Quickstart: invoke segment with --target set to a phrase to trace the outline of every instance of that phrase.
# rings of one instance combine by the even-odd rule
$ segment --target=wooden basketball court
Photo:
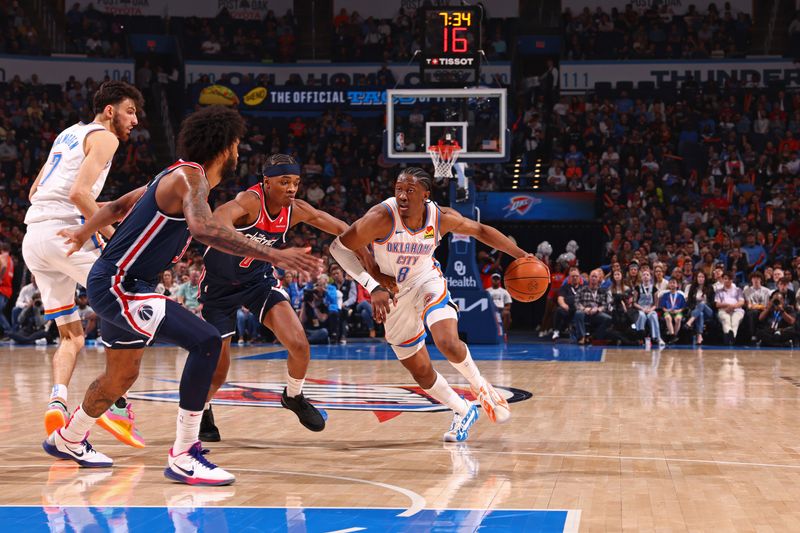
[[[800,531],[800,354],[790,350],[667,349],[662,352],[527,344],[473,348],[483,373],[512,400],[512,421],[501,427],[482,417],[472,429],[468,443],[456,445],[440,442],[452,416],[420,394],[404,369],[382,344],[352,344],[345,346],[315,348],[306,394],[328,413],[327,429],[320,433],[305,431],[291,412],[276,406],[285,374],[284,353],[274,346],[235,347],[229,383],[213,410],[224,441],[208,445],[211,459],[238,476],[231,487],[199,488],[170,483],[162,473],[174,435],[177,389],[184,358],[182,350],[169,347],[150,348],[131,396],[148,448],[139,451],[119,444],[98,427],[89,440],[116,461],[113,469],[81,469],[70,462],[53,460],[40,449],[44,434],[42,416],[50,388],[49,367],[53,347],[0,347],[0,506],[0,520],[5,530],[80,531],[91,525],[101,531],[415,531],[437,530],[480,531]],[[102,349],[88,348],[70,388],[69,407],[74,408],[105,362]],[[466,394],[469,389],[450,365],[439,359],[434,365]]]

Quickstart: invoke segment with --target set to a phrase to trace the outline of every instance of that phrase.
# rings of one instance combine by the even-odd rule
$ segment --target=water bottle
[[[644,342],[644,346],[645,350],[651,350],[652,345],[651,343],[651,339],[650,337],[646,337]]]

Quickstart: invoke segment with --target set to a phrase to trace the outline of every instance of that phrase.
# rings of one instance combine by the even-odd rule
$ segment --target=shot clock
[[[477,6],[442,6],[440,7],[428,7],[423,10],[425,38],[421,61],[421,73],[426,83],[435,86],[463,86],[477,83],[479,79],[481,44],[481,27],[482,9]]]

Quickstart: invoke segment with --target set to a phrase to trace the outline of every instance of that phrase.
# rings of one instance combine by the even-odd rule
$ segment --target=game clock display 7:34
[[[425,38],[421,63],[422,73],[427,82],[434,85],[461,84],[475,82],[479,74],[481,43],[481,29],[482,9],[478,6],[442,6],[425,8],[423,12],[425,26]]]
[[[425,22],[425,48],[422,52],[427,56],[433,56],[445,54],[471,54],[478,53],[480,49],[480,37],[481,9],[476,6],[452,7],[427,7],[424,12]]]

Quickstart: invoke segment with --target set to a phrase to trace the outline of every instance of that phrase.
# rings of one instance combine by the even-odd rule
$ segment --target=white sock
[[[64,428],[60,430],[61,436],[68,441],[76,443],[82,441],[98,419],[92,417],[85,413],[81,405],[74,412]]]
[[[68,393],[67,386],[63,384],[55,384],[52,388],[51,392],[50,399],[51,400],[58,398],[63,399],[65,403],[68,399]]]
[[[203,411],[191,411],[179,408],[177,419],[176,438],[172,448],[172,455],[175,456],[186,451],[199,440],[199,430]]]
[[[211,406],[211,402],[205,402],[204,407],[204,411],[205,411],[209,410]]]
[[[466,358],[460,363],[453,363],[451,360],[451,365],[458,370],[461,375],[478,391],[484,384],[485,380],[482,376],[477,366],[471,356],[470,350],[466,346]]]
[[[298,379],[293,377],[287,373],[287,397],[293,398],[298,395],[302,393],[302,388],[304,384],[305,378]]]
[[[436,379],[433,385],[430,389],[422,389],[441,404],[445,405],[462,416],[466,415],[471,405],[463,398],[458,395],[450,386],[445,378],[436,371]]]

